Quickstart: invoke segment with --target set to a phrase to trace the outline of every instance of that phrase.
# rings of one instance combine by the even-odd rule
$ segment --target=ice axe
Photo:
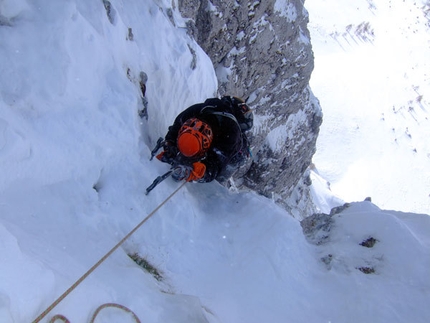
[[[148,195],[150,191],[152,191],[156,186],[167,178],[172,174],[173,170],[172,168],[171,170],[170,170],[164,174],[157,177],[153,182],[147,189],[146,187],[146,193],[144,194]]]
[[[164,141],[164,140],[161,136],[157,141],[156,145],[152,151],[151,152],[151,156],[150,160],[152,160],[157,153],[159,149],[163,147]]]
[[[172,169],[162,175],[157,177],[150,186],[146,189],[146,193],[144,194],[148,195],[150,191],[152,191],[156,186],[167,178],[172,174],[173,170]],[[163,146],[164,142],[164,140],[161,136],[157,141],[156,145],[152,151],[151,150],[151,155],[150,160],[152,160],[157,153],[159,149]]]

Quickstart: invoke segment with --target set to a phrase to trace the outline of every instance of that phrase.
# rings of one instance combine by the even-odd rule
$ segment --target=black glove
[[[178,150],[175,144],[169,141],[165,141],[163,145],[164,153],[165,157],[170,158],[175,158],[178,152]]]
[[[190,177],[191,171],[193,170],[192,166],[178,165],[173,169],[172,177],[175,181],[179,181],[186,180]]]
[[[157,159],[163,162],[173,165],[178,152],[178,150],[176,146],[173,143],[169,142],[164,142],[163,145],[163,151],[156,156]]]

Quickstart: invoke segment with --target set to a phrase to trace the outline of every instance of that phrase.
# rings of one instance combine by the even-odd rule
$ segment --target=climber
[[[172,165],[172,178],[177,181],[185,180],[186,181],[209,182],[215,179],[222,182],[230,178],[239,167],[244,164],[249,155],[249,144],[245,132],[251,129],[253,125],[253,116],[252,111],[242,99],[235,97],[225,96],[220,99],[216,98],[211,98],[202,103],[192,105],[177,116],[173,124],[169,128],[162,144],[163,151],[155,157],[161,161]]]

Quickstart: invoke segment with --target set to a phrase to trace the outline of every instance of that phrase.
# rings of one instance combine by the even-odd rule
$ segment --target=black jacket
[[[243,148],[243,140],[242,136],[244,136],[236,119],[233,115],[232,106],[217,98],[210,98],[203,103],[192,105],[177,116],[173,124],[169,127],[168,132],[165,137],[165,140],[176,146],[177,142],[178,133],[182,125],[189,119],[195,117],[205,122],[212,128],[213,136],[213,140],[211,146],[204,156],[197,159],[192,158],[188,158],[179,153],[176,158],[176,163],[190,165],[194,162],[199,161],[205,164],[206,168],[205,176],[199,182],[209,182],[215,179],[221,172]]]

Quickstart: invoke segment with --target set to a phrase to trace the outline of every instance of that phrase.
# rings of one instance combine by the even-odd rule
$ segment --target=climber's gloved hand
[[[178,181],[187,180],[190,175],[192,171],[192,167],[190,166],[180,165],[173,167],[172,178],[176,181]]]
[[[200,162],[195,162],[191,166],[179,165],[177,166],[173,169],[172,178],[177,181],[186,180],[187,182],[194,181],[198,181],[202,179],[205,173],[206,169],[206,165]]]
[[[174,142],[166,141],[163,144],[163,148],[166,155],[166,157],[171,158],[175,158],[178,153],[178,149]]]
[[[206,165],[201,162],[196,162],[192,164],[193,168],[187,180],[188,181],[199,181],[204,177],[206,170]]]
[[[165,141],[163,144],[163,151],[155,157],[159,160],[166,163],[173,164],[174,160],[178,153],[178,150],[175,144],[169,141]]]

